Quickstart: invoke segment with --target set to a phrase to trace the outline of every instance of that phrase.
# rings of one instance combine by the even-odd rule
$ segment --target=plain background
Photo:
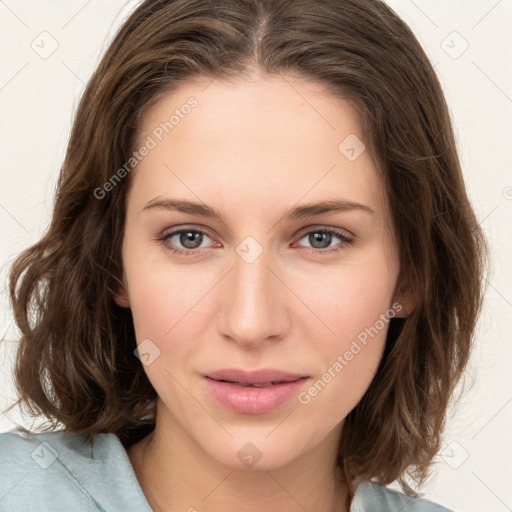
[[[476,512],[512,510],[512,454],[509,429],[512,424],[511,348],[510,335],[512,312],[511,245],[512,205],[512,72],[510,52],[512,48],[512,0],[387,0],[389,4],[413,30],[434,64],[450,106],[469,194],[480,222],[489,239],[493,258],[492,273],[488,275],[486,300],[476,336],[476,348],[466,379],[466,392],[449,414],[445,441],[432,477],[424,489],[426,498],[442,503],[458,511]],[[0,266],[0,361],[1,410],[14,398],[10,371],[17,335],[9,309],[6,277],[9,264],[20,251],[39,239],[48,225],[59,168],[63,160],[73,114],[85,84],[116,29],[136,3],[119,0],[60,0],[36,2],[28,0],[0,0],[0,35],[2,47],[0,73],[0,227],[1,233]],[[7,416],[0,413],[0,431],[10,430],[16,421],[30,427],[33,423],[12,410]]]

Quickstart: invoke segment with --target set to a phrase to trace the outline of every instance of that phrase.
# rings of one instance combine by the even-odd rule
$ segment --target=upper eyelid
[[[179,233],[189,231],[200,232],[210,237],[212,239],[216,239],[212,235],[208,229],[202,226],[185,226],[183,227],[170,228],[163,231],[161,236],[166,237],[173,236]]]
[[[311,232],[320,231],[331,231],[337,233],[337,232],[350,238],[355,240],[356,235],[350,231],[345,228],[341,228],[322,225],[312,225],[314,226],[309,226],[302,229],[297,232],[295,236],[301,236],[307,234]]]

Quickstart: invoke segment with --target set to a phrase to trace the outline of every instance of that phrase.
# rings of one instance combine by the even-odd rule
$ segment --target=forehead
[[[176,113],[172,122],[172,132],[175,138],[185,131],[188,139],[193,135],[197,139],[216,139],[222,143],[232,141],[239,145],[260,140],[274,142],[266,147],[277,148],[276,141],[285,148],[307,136],[311,141],[310,147],[320,142],[337,147],[337,140],[345,134],[355,134],[362,138],[356,111],[349,102],[328,93],[324,84],[284,75],[272,76],[263,78],[242,79],[226,82],[201,78],[182,84],[172,92],[160,98],[145,114],[141,127],[141,133],[150,133]],[[192,100],[197,104],[192,108],[187,106]],[[278,142],[274,138],[277,130],[279,134]]]
[[[215,200],[218,206],[237,203],[238,208],[249,205],[261,208],[262,201],[288,203],[298,202],[302,197],[309,202],[335,196],[361,202],[371,202],[374,210],[385,210],[385,195],[369,153],[365,148],[357,111],[350,103],[327,92],[323,84],[290,76],[280,76],[236,81],[228,83],[204,78],[186,83],[158,100],[143,116],[139,137],[141,141],[150,137],[155,141],[155,146],[139,165],[134,177],[147,200],[167,192],[172,195],[176,189],[188,195],[193,194],[204,201]]]

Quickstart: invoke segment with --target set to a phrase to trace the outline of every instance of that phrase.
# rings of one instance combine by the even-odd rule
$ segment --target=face
[[[357,116],[348,103],[326,93],[321,84],[280,77],[225,84],[207,81],[190,82],[154,104],[144,117],[140,132],[141,159],[130,178],[123,252],[125,291],[116,298],[119,305],[131,308],[143,366],[159,397],[158,421],[218,461],[232,467],[248,467],[242,455],[255,451],[259,470],[279,467],[327,442],[332,452],[344,419],[365,393],[381,360],[390,318],[404,312],[394,293],[399,269],[384,188],[364,144]],[[253,370],[272,369],[290,373],[287,377],[260,375],[258,382],[266,388],[218,382],[238,379],[231,374],[217,375],[217,380],[204,377],[225,369]],[[281,381],[269,387],[265,380]]]

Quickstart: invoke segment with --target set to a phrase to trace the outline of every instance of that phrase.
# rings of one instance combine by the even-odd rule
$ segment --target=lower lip
[[[219,403],[228,408],[238,413],[251,414],[262,414],[271,411],[287,401],[294,396],[297,395],[304,383],[309,378],[303,378],[290,382],[285,382],[262,388],[248,387],[244,387],[231,383],[218,381],[205,377],[206,382],[209,390]]]

